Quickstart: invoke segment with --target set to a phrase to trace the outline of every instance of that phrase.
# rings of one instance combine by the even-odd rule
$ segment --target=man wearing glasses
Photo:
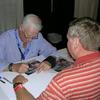
[[[42,28],[42,24],[40,18],[37,16],[33,14],[29,14],[25,16],[22,23],[19,27],[18,29],[12,29],[5,32],[0,35],[0,66],[0,70],[4,69],[5,68],[3,67],[8,65],[8,69],[9,71],[13,71],[23,73],[28,71],[29,66],[25,64],[14,64],[14,62],[17,62],[22,60],[26,60],[33,57],[37,56],[42,55],[46,58],[47,58],[52,55],[56,53],[56,48],[54,47],[49,43],[45,40],[40,32]],[[46,70],[52,67],[53,65],[48,61],[46,60],[39,64],[38,69],[39,70]]]

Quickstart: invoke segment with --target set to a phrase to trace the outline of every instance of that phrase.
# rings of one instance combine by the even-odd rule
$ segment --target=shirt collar
[[[97,59],[95,58],[100,58],[100,52],[97,52],[93,53],[83,56],[79,58],[75,61],[75,64],[83,64],[92,60]]]
[[[21,40],[19,36],[18,30],[16,30],[16,34],[17,44],[19,44],[19,46],[23,46],[23,42]]]

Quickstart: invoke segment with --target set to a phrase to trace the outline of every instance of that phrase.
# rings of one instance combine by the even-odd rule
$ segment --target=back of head
[[[81,43],[84,47],[85,49],[90,50],[98,50],[98,49],[100,46],[100,26],[96,21],[92,19],[87,17],[82,17],[84,18],[80,18],[76,19],[70,23],[69,30],[68,31],[68,35],[71,37],[79,37]]]
[[[42,27],[42,23],[41,20],[37,15],[33,14],[29,14],[25,16],[23,20],[23,23],[22,24],[24,28],[33,27],[31,28],[36,29],[40,31]]]

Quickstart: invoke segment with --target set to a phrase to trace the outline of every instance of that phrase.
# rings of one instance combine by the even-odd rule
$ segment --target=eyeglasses
[[[35,33],[35,36],[33,33],[33,35],[30,33],[25,32],[26,39],[27,38],[38,39],[38,33]]]

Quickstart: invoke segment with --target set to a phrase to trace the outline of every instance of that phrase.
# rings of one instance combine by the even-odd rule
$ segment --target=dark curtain
[[[29,13],[33,13],[37,15],[41,18],[43,23],[43,27],[42,32],[45,38],[47,39],[47,34],[50,33],[54,33],[54,32],[62,35],[63,39],[61,43],[59,44],[52,44],[55,46],[59,49],[60,48],[62,48],[66,46],[66,37],[67,29],[69,22],[73,19],[74,11],[74,0],[32,0],[30,1],[24,0],[24,15],[28,14]]]
[[[97,20],[100,24],[100,2],[99,0],[99,4],[97,17]]]

